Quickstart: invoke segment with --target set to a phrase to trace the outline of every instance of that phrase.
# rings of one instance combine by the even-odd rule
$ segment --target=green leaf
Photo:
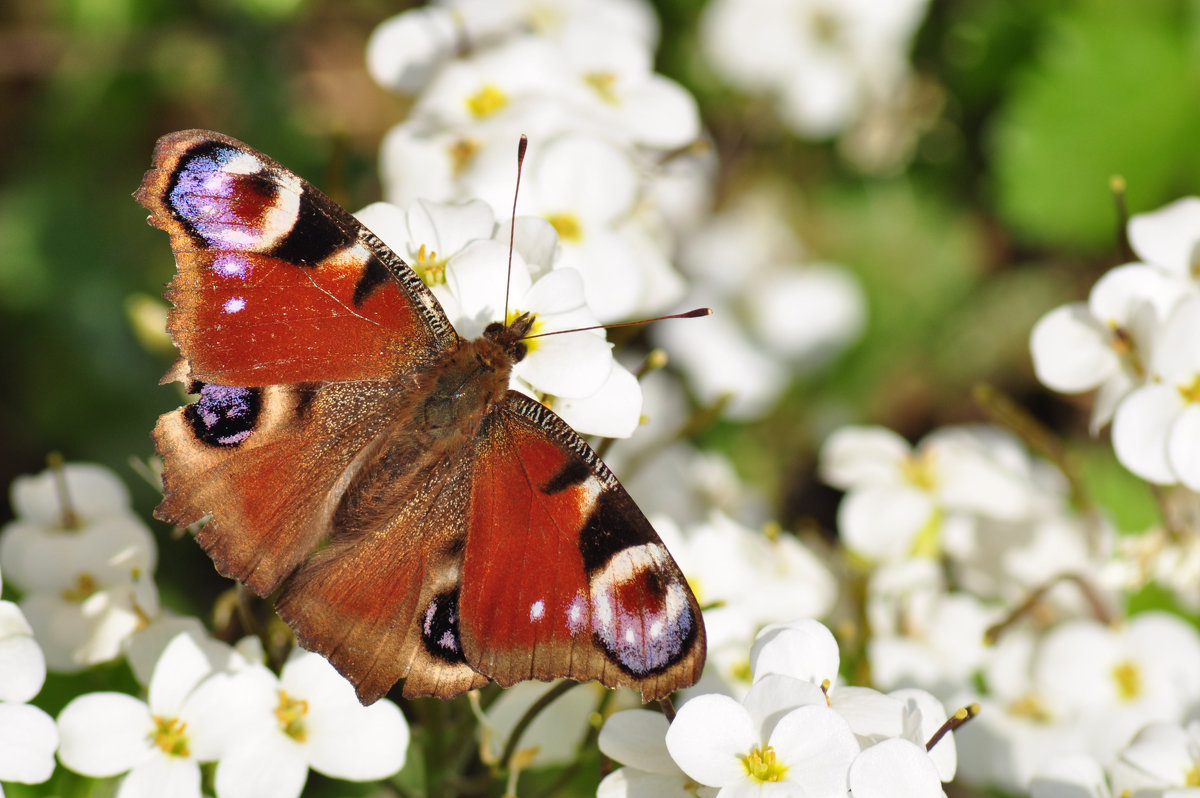
[[[1200,162],[1195,153],[1195,133],[1200,117],[1200,57],[1186,34],[1192,24],[1178,3],[1161,1],[1131,4],[1093,0],[1078,5],[1074,13],[1060,17],[1044,38],[1035,69],[1016,82],[1012,99],[994,126],[995,188],[1000,213],[1019,236],[1038,243],[1085,248],[1115,248],[1113,201],[1108,187],[1111,176],[1120,174],[1127,179],[1131,211],[1149,210],[1170,200],[1200,180]]]

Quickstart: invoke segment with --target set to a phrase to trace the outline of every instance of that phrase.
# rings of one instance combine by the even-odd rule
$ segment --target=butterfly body
[[[696,681],[704,661],[704,633],[698,607],[681,573],[632,499],[586,443],[547,407],[508,388],[512,368],[525,357],[532,315],[490,325],[479,339],[462,340],[418,275],[353,217],[290,171],[240,142],[209,131],[184,131],[161,138],[137,199],[151,211],[150,223],[169,231],[179,270],[166,295],[173,303],[167,326],[182,355],[163,381],[183,381],[198,400],[159,418],[154,441],[164,461],[164,498],[155,515],[179,526],[209,518],[196,537],[221,571],[263,596],[277,592],[276,607],[306,648],[321,652],[355,684],[360,699],[369,704],[403,678],[405,694],[449,697],[485,683],[566,677],[637,687],[649,700]]]

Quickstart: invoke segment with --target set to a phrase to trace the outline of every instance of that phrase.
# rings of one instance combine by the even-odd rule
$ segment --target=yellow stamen
[[[583,231],[581,223],[575,215],[570,213],[563,213],[559,214],[550,214],[545,217],[557,231],[560,239],[566,241],[577,242],[583,239]]]
[[[1190,384],[1177,386],[1178,390],[1185,402],[1200,402],[1200,375],[1196,375]]]
[[[788,770],[787,766],[777,760],[773,747],[768,745],[764,748],[755,748],[746,756],[742,757],[744,767],[750,778],[759,782],[776,782],[782,780]]]
[[[476,94],[467,99],[468,109],[478,118],[483,118],[491,115],[505,107],[508,103],[508,98],[501,89],[493,84],[485,84]]]
[[[290,737],[298,742],[304,742],[306,738],[306,730],[304,719],[308,711],[308,701],[301,699],[292,699],[285,690],[279,690],[279,703],[274,712],[281,730]]]
[[[99,586],[94,577],[90,573],[84,572],[78,575],[75,585],[62,591],[61,595],[63,599],[70,602],[81,603],[92,596],[99,590]]]
[[[445,271],[447,259],[439,257],[436,251],[426,249],[425,244],[421,244],[417,253],[415,262],[411,266],[425,284],[430,287],[446,283]]]
[[[1052,719],[1049,713],[1038,698],[1033,695],[1028,695],[1008,705],[1008,711],[1015,716],[1024,717],[1036,722],[1049,723]]]
[[[1116,682],[1120,698],[1127,701],[1135,699],[1142,694],[1142,683],[1140,671],[1136,663],[1127,660],[1116,665],[1112,670],[1112,676]]]
[[[615,106],[620,101],[615,91],[616,75],[611,72],[595,72],[585,75],[584,79],[587,84],[591,86],[604,101]]]
[[[465,171],[481,148],[481,144],[474,139],[463,138],[455,141],[448,147],[448,153],[452,166],[452,172],[455,177],[461,176]]]
[[[149,736],[150,741],[167,755],[182,757],[190,757],[190,752],[186,730],[186,724],[177,718],[171,718],[155,715],[153,719],[155,727]]]

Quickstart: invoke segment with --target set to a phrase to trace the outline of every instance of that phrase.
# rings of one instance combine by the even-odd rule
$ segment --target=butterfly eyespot
[[[200,389],[200,398],[194,403],[186,407],[185,414],[197,439],[211,446],[226,447],[237,446],[249,438],[257,425],[262,406],[261,389],[209,384],[203,384]]]
[[[441,592],[429,601],[424,614],[421,629],[421,636],[426,649],[432,656],[450,663],[460,663],[465,662],[458,625],[458,590]]]

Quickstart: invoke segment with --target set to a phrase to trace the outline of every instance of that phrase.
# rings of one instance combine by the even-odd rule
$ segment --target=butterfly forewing
[[[413,271],[341,207],[286,168],[237,140],[209,131],[181,131],[159,139],[153,163],[135,197],[151,211],[150,223],[169,232],[179,271],[166,292],[173,305],[167,327],[196,380],[239,386],[389,377],[400,371],[428,365],[440,353],[456,345],[457,337],[432,295]]]

